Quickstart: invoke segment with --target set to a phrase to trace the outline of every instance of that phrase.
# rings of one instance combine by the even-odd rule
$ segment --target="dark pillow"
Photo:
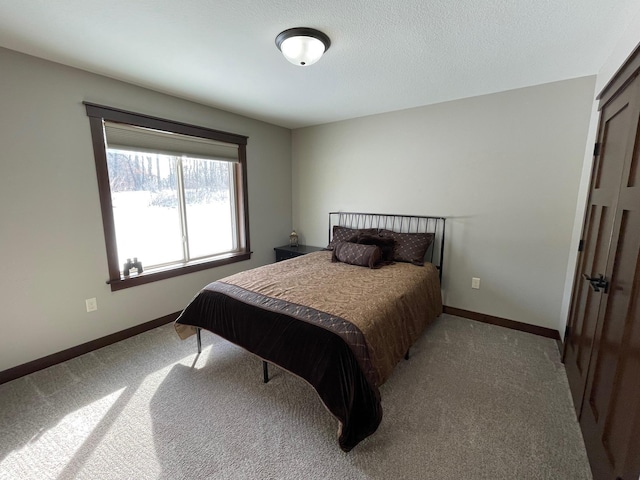
[[[392,238],[396,241],[394,252],[394,260],[401,262],[409,262],[418,265],[424,265],[424,257],[428,249],[432,242],[434,237],[434,233],[400,233],[387,230],[380,230],[380,236],[388,238]]]
[[[332,250],[337,243],[342,241],[351,242],[355,242],[359,233],[376,234],[378,229],[356,229],[335,225],[334,224],[332,238],[330,242],[327,247],[327,249]]]
[[[382,256],[381,261],[387,264],[392,263],[394,258],[394,252],[396,241],[390,237],[383,237],[379,235],[373,235],[360,233],[357,238],[356,243],[368,245],[375,245],[381,248]]]
[[[353,265],[363,266],[371,268],[377,268],[382,255],[381,249],[374,245],[367,245],[348,242],[338,242],[333,249],[332,262],[341,262]]]

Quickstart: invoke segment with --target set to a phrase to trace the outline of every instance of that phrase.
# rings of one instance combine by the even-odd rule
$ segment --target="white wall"
[[[446,305],[559,330],[565,277],[595,82],[595,76],[571,80],[295,130],[293,134],[293,222],[305,243],[324,246],[327,238],[327,213],[334,210],[439,215],[448,217],[443,299]],[[471,277],[481,277],[481,290],[471,290]]]
[[[568,320],[571,297],[578,255],[577,248],[581,234],[587,199],[593,159],[593,150],[597,137],[597,130],[599,117],[597,96],[611,79],[640,42],[640,13],[639,11],[631,21],[628,27],[622,34],[616,46],[601,68],[597,76],[592,106],[592,110],[584,157],[576,208],[569,261],[567,267],[559,331],[563,333]]]
[[[0,49],[0,261],[3,270],[0,276],[0,329],[0,371],[163,316],[181,310],[202,286],[222,276],[274,261],[273,247],[285,243],[291,228],[291,131],[285,129],[4,49]],[[248,136],[248,175],[251,246],[254,253],[251,260],[111,293],[105,282],[108,277],[106,254],[89,124],[82,101],[88,101]],[[98,311],[86,314],[84,299],[97,297]]]

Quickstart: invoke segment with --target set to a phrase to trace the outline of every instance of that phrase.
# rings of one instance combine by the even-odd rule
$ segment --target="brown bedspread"
[[[315,388],[327,408],[340,421],[339,440],[341,448],[347,451],[376,430],[382,417],[378,387],[388,379],[394,367],[431,321],[441,313],[442,307],[437,269],[431,263],[421,267],[405,263],[398,263],[375,269],[330,262],[331,252],[322,251],[242,272],[209,284],[190,303],[176,322],[176,330],[183,339],[195,332],[195,327],[205,328],[290,371],[306,380]]]

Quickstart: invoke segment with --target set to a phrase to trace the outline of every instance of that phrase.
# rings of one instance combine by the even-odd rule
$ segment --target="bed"
[[[376,430],[383,418],[379,387],[389,378],[396,364],[409,354],[410,347],[442,310],[440,285],[443,271],[445,219],[441,217],[333,212],[329,214],[329,236],[328,249],[238,273],[211,283],[202,289],[185,308],[175,323],[177,334],[184,339],[196,333],[200,351],[200,329],[207,329],[263,359],[265,382],[267,381],[267,362],[275,364],[307,381],[316,391],[329,412],[338,420],[338,442],[341,449],[347,452]]]

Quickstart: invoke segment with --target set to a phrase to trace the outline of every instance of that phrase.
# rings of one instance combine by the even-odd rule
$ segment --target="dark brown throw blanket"
[[[382,418],[379,387],[389,376],[393,368],[426,327],[442,310],[437,270],[430,264],[423,267],[399,263],[375,270],[341,263],[331,263],[331,252],[319,252],[246,271],[209,284],[191,302],[176,321],[176,330],[183,339],[195,332],[194,326],[204,328],[301,377],[312,385],[328,409],[340,421],[339,444],[347,452],[376,430]]]

